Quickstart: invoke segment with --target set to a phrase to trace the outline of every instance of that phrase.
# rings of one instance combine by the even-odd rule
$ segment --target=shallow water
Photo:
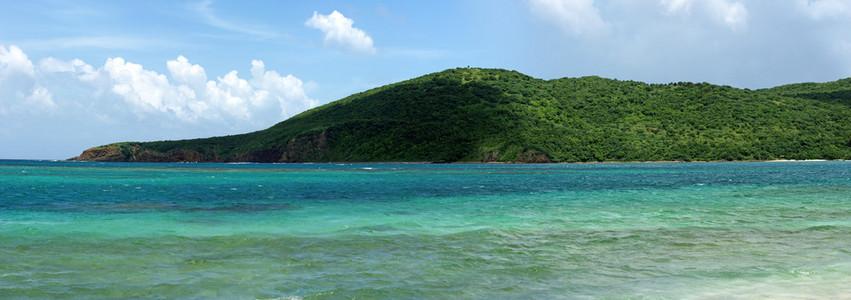
[[[145,164],[0,161],[0,298],[242,298],[246,299],[425,298],[672,298],[851,298],[851,162],[583,164],[535,165],[333,164]]]

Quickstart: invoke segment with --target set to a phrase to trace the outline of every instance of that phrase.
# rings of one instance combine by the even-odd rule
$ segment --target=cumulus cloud
[[[202,120],[235,122],[263,124],[276,121],[300,111],[317,105],[317,101],[309,98],[304,91],[302,81],[291,75],[282,78],[276,71],[266,71],[262,61],[252,61],[251,80],[240,78],[236,70],[214,80],[209,80],[202,66],[191,64],[185,57],[180,56],[175,60],[170,60],[166,64],[171,76],[173,83],[163,74],[144,69],[141,65],[127,62],[120,58],[109,58],[102,69],[109,79],[112,92],[122,97],[125,102],[135,109],[135,113],[143,117],[150,114],[171,116],[183,122],[195,122]]]
[[[119,57],[109,58],[101,67],[95,67],[77,59],[66,61],[50,57],[41,60],[38,64],[34,64],[21,49],[15,46],[0,47],[0,116],[0,128],[33,128],[37,125],[42,126],[40,119],[49,117],[55,119],[51,124],[62,127],[39,131],[44,140],[51,140],[47,135],[70,130],[79,132],[108,131],[116,135],[111,141],[199,137],[239,133],[262,129],[304,110],[317,106],[318,102],[307,95],[302,80],[292,75],[281,76],[278,72],[266,70],[263,61],[253,60],[249,78],[241,78],[236,70],[209,81],[205,69],[182,56],[166,62],[169,75],[161,74]],[[29,136],[23,139],[36,139],[36,136]],[[87,146],[98,145],[89,141]]]
[[[35,67],[26,54],[19,48],[13,45],[7,48],[0,44],[0,114],[8,114],[14,111],[17,105],[13,99],[26,99],[32,95],[35,87]]]
[[[180,103],[185,101],[185,96],[175,91],[165,75],[144,69],[141,65],[127,62],[120,58],[108,58],[102,69],[111,81],[111,91],[120,96],[130,105],[135,108],[138,116],[143,119],[148,113],[156,112],[175,115],[182,120],[187,120],[186,112],[182,109],[186,106]]]
[[[27,56],[21,49],[13,45],[7,48],[0,46],[0,76],[8,76],[8,75],[16,72],[20,72],[30,76],[34,75],[34,66]]]
[[[178,83],[196,87],[204,85],[207,80],[207,76],[204,68],[199,65],[193,65],[188,62],[188,59],[182,56],[178,56],[177,60],[171,60],[167,62],[167,67],[172,78]]]
[[[44,112],[51,113],[55,112],[57,106],[53,100],[52,94],[46,88],[39,86],[33,90],[32,94],[27,97],[25,106],[35,112]]]
[[[90,82],[96,79],[99,75],[99,71],[94,69],[91,65],[87,64],[78,58],[68,62],[56,59],[52,57],[50,57],[40,60],[38,67],[41,73],[52,74],[73,73],[70,76],[85,82]]]
[[[609,25],[602,18],[599,11],[594,5],[594,0],[530,0],[530,9],[534,15],[546,22],[554,25],[566,32],[573,35],[592,35],[604,33],[608,31]]]
[[[264,63],[258,60],[253,60],[251,71],[253,79],[249,82],[251,85],[259,88],[258,98],[268,98],[274,103],[279,104],[281,113],[285,115],[294,114],[288,99],[303,99],[303,106],[314,107],[318,105],[317,101],[309,98],[306,94],[304,83],[299,79],[292,75],[282,76],[275,71],[266,71]]]
[[[330,15],[325,15],[314,12],[313,16],[305,22],[305,25],[320,30],[325,34],[324,39],[325,44],[361,54],[372,54],[376,53],[372,38],[363,30],[353,27],[354,21],[335,10]]]

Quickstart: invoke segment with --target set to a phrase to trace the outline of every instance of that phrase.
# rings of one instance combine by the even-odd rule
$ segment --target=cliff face
[[[327,160],[329,156],[327,136],[325,130],[319,134],[293,138],[279,146],[237,153],[231,156],[222,157],[211,151],[200,152],[195,150],[176,148],[164,151],[160,151],[145,148],[144,143],[123,143],[94,147],[86,150],[79,156],[69,159],[75,161],[122,162],[246,162],[269,163],[294,163]]]
[[[464,68],[448,70],[365,91],[302,113],[264,130],[238,135],[188,140],[112,144],[86,150],[73,160],[99,161],[194,162],[459,162],[523,162],[528,163],[614,161],[692,161],[799,159],[851,159],[851,97],[851,78],[828,83],[810,83],[759,90],[751,90],[700,83],[650,84],[593,77],[540,80],[514,71]]]
[[[118,146],[102,146],[98,147],[94,147],[83,151],[81,155],[68,160],[75,161],[93,161],[116,162],[120,162],[127,161],[127,157],[123,154],[121,152]]]
[[[325,130],[319,134],[303,136],[289,139],[281,145],[274,147],[255,150],[249,152],[237,154],[232,161],[248,162],[271,163],[293,163],[323,161],[329,161],[329,151],[327,138]]]
[[[330,160],[327,133],[325,130],[320,133],[321,134],[290,139],[286,144],[279,158],[278,162],[304,162]]]

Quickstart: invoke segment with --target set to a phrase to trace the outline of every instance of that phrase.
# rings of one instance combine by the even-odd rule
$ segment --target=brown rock
[[[118,146],[102,146],[98,147],[94,147],[86,150],[79,156],[69,159],[73,161],[109,161],[116,162],[127,161],[127,157],[122,154]]]

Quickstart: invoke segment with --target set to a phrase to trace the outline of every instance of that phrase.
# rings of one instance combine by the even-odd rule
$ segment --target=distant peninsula
[[[95,147],[70,160],[87,161],[145,162],[528,162],[727,161],[789,159],[851,159],[851,78],[825,83],[803,83],[756,90],[742,89],[705,83],[682,83],[656,84],[591,77],[542,80],[513,71],[497,69],[459,68],[444,71],[368,90],[304,112],[264,130],[237,135],[175,141],[125,142]]]

